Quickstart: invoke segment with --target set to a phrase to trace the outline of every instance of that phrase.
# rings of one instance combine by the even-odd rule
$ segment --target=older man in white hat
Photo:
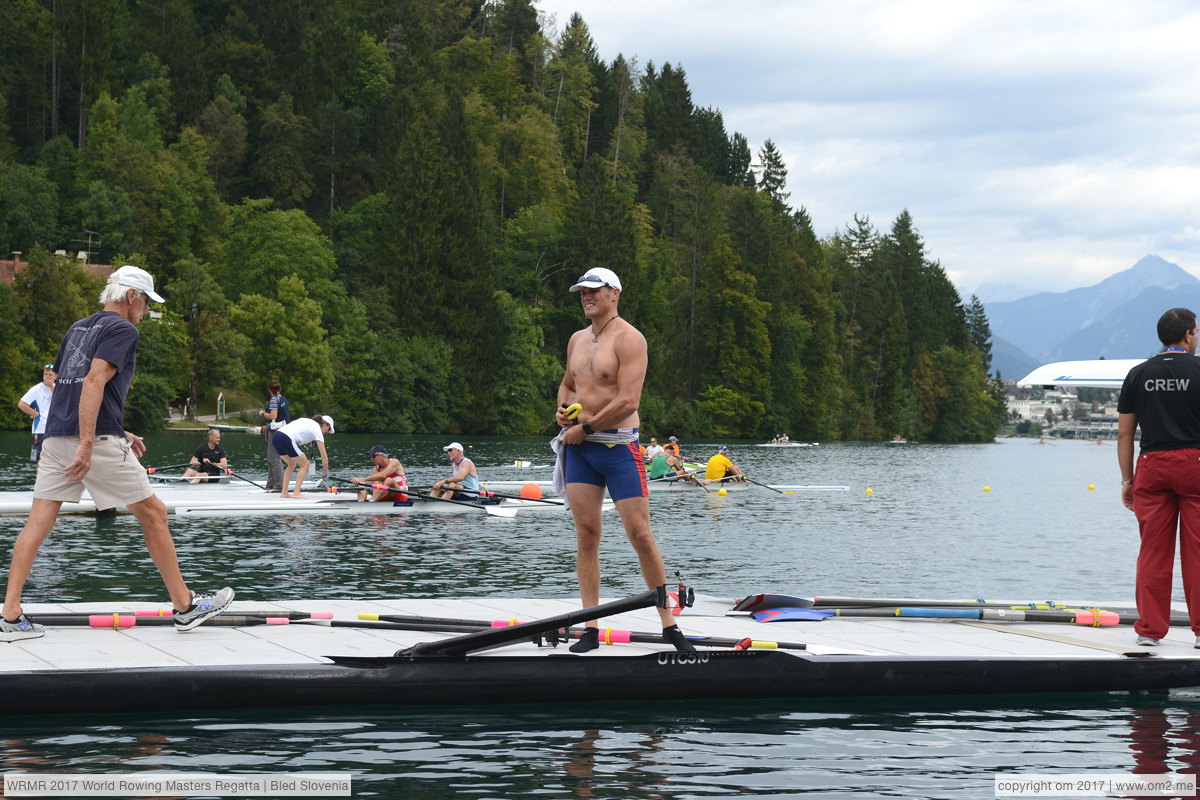
[[[180,573],[175,547],[167,523],[167,508],[150,488],[146,471],[138,459],[146,450],[143,439],[123,429],[124,403],[133,378],[139,333],[135,325],[146,315],[150,301],[162,303],[149,272],[134,266],[124,266],[113,273],[100,297],[102,310],[73,324],[65,335],[54,362],[58,368],[57,386],[48,417],[40,469],[35,483],[31,514],[15,542],[0,623],[0,641],[16,641],[44,636],[44,628],[22,614],[21,595],[41,544],[52,530],[63,502],[78,502],[85,487],[99,508],[126,506],[140,522],[148,550],[171,596],[176,631],[187,632],[229,605],[235,593],[228,587],[212,593],[191,592]]]
[[[472,460],[465,457],[463,445],[456,441],[442,448],[456,471],[450,477],[434,482],[430,493],[433,497],[448,499],[475,499],[479,496],[480,485],[476,467]]]

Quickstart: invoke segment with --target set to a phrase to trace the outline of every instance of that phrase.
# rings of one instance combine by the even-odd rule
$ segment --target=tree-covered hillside
[[[610,266],[624,280],[621,313],[647,335],[651,359],[641,415],[648,431],[751,437],[787,432],[794,439],[911,437],[947,441],[988,440],[1003,415],[987,376],[991,334],[978,302],[966,307],[903,209],[885,233],[858,217],[828,241],[820,241],[804,208],[790,205],[783,157],[769,140],[754,152],[744,136],[726,129],[719,109],[695,107],[682,65],[600,60],[583,17],[549,31],[529,0],[8,0],[0,5],[0,27],[9,33],[0,54],[0,254],[19,249],[30,262],[11,288],[0,285],[0,347],[5,350],[0,415],[13,428],[26,422],[13,409],[73,318],[94,309],[96,288],[78,266],[49,254],[90,248],[92,262],[143,265],[156,276],[167,300],[163,321],[144,323],[131,421],[152,426],[168,401],[235,386],[258,393],[269,378],[280,377],[295,411],[333,413],[341,430],[533,434],[550,424],[567,338],[586,322],[567,287],[591,265]]]

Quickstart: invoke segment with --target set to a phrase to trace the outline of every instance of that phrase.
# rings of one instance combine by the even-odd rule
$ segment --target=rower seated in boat
[[[385,447],[376,444],[370,451],[370,458],[375,470],[367,476],[353,478],[352,481],[357,484],[371,484],[369,500],[374,501],[386,500],[408,502],[409,496],[401,491],[408,486],[404,468],[399,459],[390,457]],[[358,500],[362,502],[368,500],[368,489],[364,487],[358,491]]]
[[[202,445],[195,450],[188,468],[183,474],[182,478],[191,478],[191,484],[214,482],[223,474],[228,467],[226,453],[220,444],[221,431],[216,429],[209,429],[206,444]]]
[[[736,480],[745,480],[742,472],[739,467],[732,462],[728,456],[728,446],[721,445],[715,455],[710,458],[706,465],[705,478],[705,483],[719,482],[731,479]]]
[[[664,451],[655,456],[648,466],[647,478],[651,480],[674,480],[679,479],[692,480],[691,476],[684,467],[682,459]]]
[[[478,498],[480,487],[476,466],[471,459],[465,457],[462,444],[455,441],[443,448],[457,472],[448,478],[439,480],[433,483],[431,493],[433,497],[443,499],[453,499],[474,500]]]

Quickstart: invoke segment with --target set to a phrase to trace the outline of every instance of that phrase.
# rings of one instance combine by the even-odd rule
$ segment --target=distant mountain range
[[[993,367],[1006,379],[1018,379],[1039,365],[1055,361],[1147,357],[1160,349],[1155,332],[1156,321],[1170,307],[1184,306],[1200,312],[1200,280],[1179,266],[1154,255],[1147,255],[1130,268],[1115,274],[1093,286],[1057,293],[1040,293],[1016,300],[987,303],[985,307],[993,336]]]

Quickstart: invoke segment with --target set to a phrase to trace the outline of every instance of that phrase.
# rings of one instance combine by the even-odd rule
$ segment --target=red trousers
[[[1136,597],[1139,619],[1134,626],[1137,635],[1160,639],[1168,634],[1176,536],[1177,528],[1179,533],[1183,586],[1193,633],[1200,637],[1200,448],[1141,453],[1137,458],[1133,488],[1134,510],[1139,523],[1141,544],[1137,562]]]

